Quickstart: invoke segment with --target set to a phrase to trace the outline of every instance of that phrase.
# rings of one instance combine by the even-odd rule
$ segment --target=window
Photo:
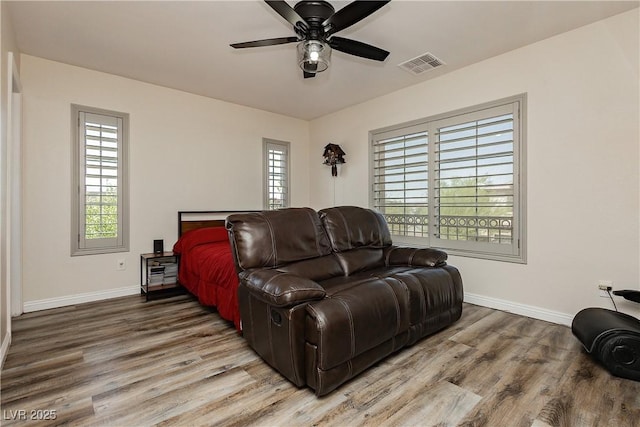
[[[289,207],[289,148],[290,144],[287,142],[264,139],[265,177],[265,209],[272,210]]]
[[[127,143],[128,139],[128,114],[72,105],[73,153],[72,225],[71,248],[72,255],[80,255],[128,251],[129,240],[128,231]]]
[[[371,132],[372,184],[372,206],[386,217],[394,241],[441,248],[452,254],[525,263],[524,226],[524,114],[526,95],[520,95],[508,99]]]

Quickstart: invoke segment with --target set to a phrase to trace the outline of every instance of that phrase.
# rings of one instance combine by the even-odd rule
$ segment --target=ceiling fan
[[[292,25],[297,36],[275,38],[232,44],[230,46],[237,49],[243,48],[260,47],[297,42],[298,62],[303,71],[304,78],[315,77],[316,73],[326,70],[330,62],[331,48],[349,54],[368,59],[379,61],[384,61],[390,52],[362,42],[332,35],[356,23],[372,14],[390,1],[353,1],[337,12],[331,4],[326,1],[299,1],[293,8],[284,1],[264,1]]]

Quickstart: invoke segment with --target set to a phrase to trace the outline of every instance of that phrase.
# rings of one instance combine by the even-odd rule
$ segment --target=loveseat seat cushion
[[[315,210],[308,208],[288,208],[290,209],[230,215],[226,221],[226,227],[230,232],[234,258],[238,266],[243,270],[254,268],[273,268],[292,262],[329,255],[331,251],[330,243],[318,216]]]
[[[328,296],[340,292],[343,288],[351,286],[355,283],[372,279],[383,279],[390,283],[398,282],[399,286],[405,287],[408,294],[409,323],[411,331],[409,340],[411,343],[444,327],[461,317],[463,296],[464,298],[462,279],[457,268],[445,264],[437,268],[406,266],[397,266],[381,267],[360,272],[348,277],[336,277],[318,283],[326,290]]]
[[[456,267],[446,265],[439,268],[410,268],[404,271],[396,271],[388,276],[389,280],[394,279],[403,283],[409,290],[411,335],[409,339],[410,344],[421,338],[437,331],[459,319],[461,315],[463,296],[462,280]]]

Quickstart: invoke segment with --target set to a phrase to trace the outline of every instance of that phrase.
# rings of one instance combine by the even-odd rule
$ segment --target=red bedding
[[[234,323],[237,329],[240,330],[240,318],[237,295],[238,279],[231,253],[231,249],[226,229],[222,227],[211,227],[192,230],[184,233],[175,244],[173,248],[174,253],[180,254],[180,261],[178,277],[180,283],[199,299],[201,304],[216,307],[221,317]]]

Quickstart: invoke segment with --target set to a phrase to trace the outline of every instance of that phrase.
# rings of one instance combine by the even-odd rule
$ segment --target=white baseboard
[[[468,303],[482,306],[512,313],[550,322],[567,326],[571,326],[573,316],[568,314],[554,311],[534,306],[527,305],[490,297],[475,294],[465,293],[464,297],[464,301]]]
[[[0,350],[0,368],[4,367],[4,362],[8,352],[11,341],[11,332],[9,331],[8,330],[3,338],[2,343]]]
[[[465,293],[464,298],[465,302],[529,317],[554,323],[570,326],[573,318],[571,315],[542,308],[475,294]],[[61,307],[83,303],[139,294],[140,290],[139,286],[112,289],[105,291],[94,292],[40,300],[25,302],[22,309],[25,313]],[[4,355],[4,347],[7,342],[3,341],[3,346],[2,350]]]
[[[24,302],[23,307],[23,313],[31,312],[56,308],[83,303],[97,301],[114,298],[133,295],[140,293],[140,287],[138,286],[117,288],[104,291],[93,292],[67,296],[51,298],[33,301]]]

